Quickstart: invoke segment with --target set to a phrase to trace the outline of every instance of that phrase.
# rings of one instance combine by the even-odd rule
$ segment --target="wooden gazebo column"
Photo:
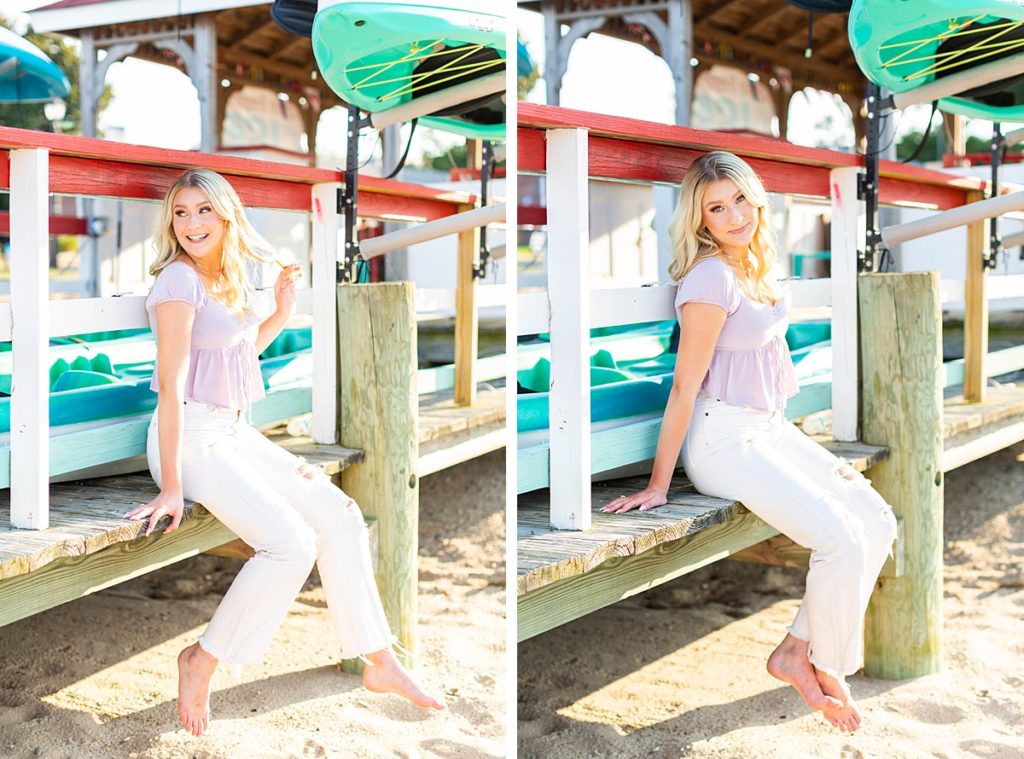
[[[546,69],[545,76],[547,104],[559,105],[561,84],[573,44],[578,40],[604,27],[609,19],[620,18],[627,23],[639,25],[647,29],[657,41],[661,55],[669,66],[675,86],[675,120],[678,125],[689,125],[693,86],[693,73],[689,62],[693,54],[693,26],[691,0],[669,0],[658,8],[667,10],[667,24],[656,10],[645,10],[643,4],[634,4],[628,0],[614,0],[602,6],[591,9],[578,9],[559,14],[555,0],[541,0],[541,12],[544,20]],[[569,25],[569,31],[562,37],[561,24]]]

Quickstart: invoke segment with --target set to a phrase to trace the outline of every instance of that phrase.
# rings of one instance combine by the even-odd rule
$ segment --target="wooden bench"
[[[50,485],[51,527],[37,532],[10,528],[9,490],[0,491],[0,626],[167,565],[237,541],[237,537],[201,505],[187,500],[179,529],[166,535],[161,530],[171,521],[166,516],[157,531],[146,538],[146,521],[128,521],[122,514],[157,495],[157,489],[148,473]],[[338,446],[315,445],[302,438],[278,440],[284,447],[332,476],[363,459],[363,452]],[[243,549],[233,555],[245,555]]]
[[[489,387],[480,385],[473,406],[456,406],[452,391],[420,396],[418,428],[419,445],[417,467],[417,476],[422,477],[504,447],[508,437],[507,428],[506,389],[502,387]]]
[[[649,511],[619,515],[602,513],[600,507],[620,494],[639,491],[648,484],[645,476],[595,484],[592,490],[592,528],[586,531],[558,531],[550,527],[548,490],[520,495],[518,504],[517,559],[518,637],[521,641],[753,546],[778,533],[738,502],[700,495],[679,471],[671,484],[668,504]],[[887,448],[853,443],[828,442],[825,446],[862,471],[888,457]]]
[[[985,400],[979,403],[967,403],[961,394],[944,400],[942,471],[947,472],[1024,440],[1024,387],[1013,385],[987,388]]]

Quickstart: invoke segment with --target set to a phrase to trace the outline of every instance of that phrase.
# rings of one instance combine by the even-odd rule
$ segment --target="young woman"
[[[770,674],[796,688],[805,701],[843,732],[857,730],[862,718],[844,678],[862,665],[862,624],[870,593],[897,533],[892,510],[865,478],[784,419],[785,400],[797,392],[792,363],[784,337],[788,324],[787,308],[772,270],[777,256],[770,226],[767,193],[749,165],[730,153],[711,152],[696,160],[685,176],[670,230],[675,255],[669,273],[680,284],[675,302],[681,329],[674,381],[663,420],[649,486],[640,493],[608,503],[602,510],[617,513],[655,508],[666,503],[669,484],[680,454],[687,475],[701,493],[740,501],[769,524],[812,552],[804,599],[788,634],[767,660]]]
[[[149,271],[157,277],[146,304],[158,349],[152,388],[158,392],[158,405],[149,429],[147,454],[150,471],[160,490],[155,500],[124,515],[131,519],[149,519],[147,536],[162,517],[171,515],[168,532],[178,528],[185,498],[199,502],[257,552],[239,572],[202,636],[179,654],[179,716],[190,734],[201,736],[208,728],[210,679],[219,662],[240,665],[259,662],[316,561],[343,657],[364,659],[363,685],[372,691],[395,693],[424,708],[444,708],[411,679],[390,650],[393,643],[372,572],[366,528],[357,505],[320,472],[266,439],[246,422],[245,413],[264,393],[257,356],[280,332],[294,310],[297,264],[282,268],[274,287],[276,311],[261,320],[251,307],[252,290],[245,273],[246,260],[270,261],[254,247],[258,239],[232,186],[222,176],[207,170],[190,170],[174,183],[165,197],[155,242],[157,256]]]

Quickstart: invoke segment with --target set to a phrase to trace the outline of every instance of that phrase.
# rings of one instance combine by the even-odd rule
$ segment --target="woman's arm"
[[[127,518],[135,519],[150,518],[146,535],[151,533],[159,519],[169,514],[173,517],[167,532],[178,528],[183,510],[183,495],[181,465],[182,440],[184,421],[184,391],[189,362],[192,329],[196,311],[190,303],[175,300],[163,302],[156,306],[157,336],[157,369],[158,397],[157,420],[160,452],[161,488],[159,495],[151,502],[126,514]]]
[[[292,264],[282,269],[275,283],[274,289],[276,308],[275,312],[260,324],[255,346],[257,354],[261,353],[280,333],[294,312],[295,298],[295,281],[301,274],[301,267],[297,264]]]
[[[660,430],[652,474],[647,488],[641,493],[611,501],[601,509],[606,512],[623,513],[638,508],[646,510],[666,503],[668,489],[691,418],[696,396],[708,370],[715,346],[728,314],[721,306],[689,301],[682,306],[682,324],[673,382]]]

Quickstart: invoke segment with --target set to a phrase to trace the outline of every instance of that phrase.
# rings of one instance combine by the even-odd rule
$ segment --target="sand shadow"
[[[586,616],[518,645],[520,749],[528,751],[530,739],[551,735],[583,722],[608,727],[604,739],[620,746],[625,737],[657,730],[659,745],[669,740],[674,748],[686,749],[690,742],[676,744],[679,735],[697,741],[724,735],[741,726],[774,725],[812,713],[793,689],[771,679],[772,688],[723,703],[690,707],[683,703],[666,707],[664,701],[675,698],[671,687],[651,690],[650,697],[662,702],[651,710],[654,723],[635,729],[610,717],[605,723],[588,711],[587,698],[603,689],[622,689],[622,698],[634,687],[636,674],[642,669],[663,667],[654,679],[686,678],[686,657],[714,657],[713,637],[729,625],[738,624],[781,601],[800,598],[803,571],[730,563],[706,568]],[[902,682],[877,680],[857,675],[850,682],[861,701],[897,688]],[[751,662],[761,673],[774,644],[750,643],[750,630],[736,633],[749,644]],[[579,721],[566,710],[570,709],[585,716]],[[779,626],[778,641],[786,632]]]

